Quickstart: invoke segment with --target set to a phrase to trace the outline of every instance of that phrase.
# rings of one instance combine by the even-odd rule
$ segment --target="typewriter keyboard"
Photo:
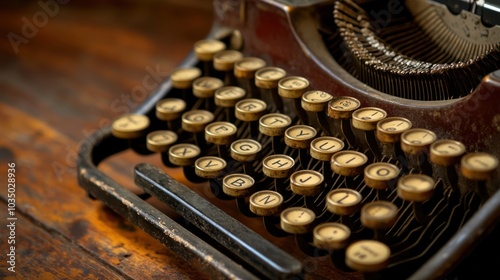
[[[457,139],[441,139],[429,128],[412,126],[411,120],[398,116],[390,116],[381,108],[363,106],[363,101],[347,96],[338,96],[311,87],[308,78],[296,76],[257,57],[248,57],[239,51],[227,49],[223,40],[201,40],[193,48],[199,64],[174,70],[171,76],[171,88],[148,114],[130,114],[119,117],[112,125],[112,136],[129,143],[130,148],[143,155],[156,153],[164,165],[137,164],[135,182],[147,193],[166,203],[245,263],[248,268],[265,278],[278,278],[307,272],[300,260],[287,253],[296,249],[304,255],[328,261],[331,266],[346,273],[358,272],[366,276],[407,278],[448,241],[486,201],[493,191],[490,180],[498,166],[498,159],[487,153],[470,151]],[[164,169],[181,169],[187,180],[193,183],[205,183],[217,199],[232,205],[240,213],[233,217],[170,177]],[[259,231],[265,230],[264,238],[238,221],[240,216],[255,220]],[[273,240],[284,238],[288,240],[283,248],[267,240],[270,235]]]

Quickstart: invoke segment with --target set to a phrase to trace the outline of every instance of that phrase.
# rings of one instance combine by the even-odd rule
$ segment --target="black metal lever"
[[[255,269],[271,279],[282,279],[302,273],[302,263],[259,235],[252,231],[244,225],[224,212],[208,201],[174,179],[157,167],[144,163],[135,166],[135,183],[146,191],[171,207],[182,216],[240,258]]]

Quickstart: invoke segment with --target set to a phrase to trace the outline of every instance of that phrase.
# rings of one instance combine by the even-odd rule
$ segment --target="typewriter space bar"
[[[177,212],[226,248],[232,252],[257,271],[272,279],[284,279],[288,276],[297,275],[302,272],[302,264],[296,259],[259,235],[200,196],[165,173],[157,167],[144,163],[135,166],[135,183],[146,191],[171,207]]]

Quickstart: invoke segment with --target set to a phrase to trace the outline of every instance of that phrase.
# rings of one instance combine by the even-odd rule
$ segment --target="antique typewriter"
[[[500,247],[500,190],[498,160],[500,153],[500,7],[499,1],[301,0],[215,0],[214,6],[215,19],[211,33],[194,45],[192,53],[134,113],[119,117],[108,127],[92,136],[79,150],[78,181],[89,194],[141,228],[212,278],[251,279],[462,279],[495,277]],[[118,158],[124,151],[134,151],[140,158],[131,179],[142,191],[131,191],[107,176],[97,165],[111,157]],[[178,214],[172,215],[149,202],[154,199]]]

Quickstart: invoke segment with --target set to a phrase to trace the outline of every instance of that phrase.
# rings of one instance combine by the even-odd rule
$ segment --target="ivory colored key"
[[[283,210],[280,214],[280,225],[282,229],[286,232],[293,234],[304,234],[313,231],[314,222],[316,217],[315,213],[311,210],[307,208],[299,207],[292,207]]]
[[[405,131],[401,134],[401,147],[404,152],[412,155],[416,155],[428,152],[430,146],[433,142],[437,140],[437,137],[435,133],[429,130],[420,128],[412,128]]]
[[[264,158],[262,162],[263,165],[262,170],[265,175],[272,178],[285,178],[289,177],[293,169],[295,163],[294,159],[287,155],[281,154],[276,154],[274,155],[270,155]]]
[[[201,157],[195,160],[195,172],[199,177],[207,179],[214,179],[219,177],[223,175],[225,171],[227,164],[225,160],[219,157],[210,156]]]
[[[147,148],[145,136],[147,132],[150,122],[149,118],[145,115],[137,114],[133,113],[123,115],[114,120],[112,124],[112,135],[117,138],[127,140],[128,144],[133,150],[139,154],[149,154],[150,152]]]
[[[384,143],[394,143],[399,142],[401,138],[401,134],[403,133],[412,127],[411,121],[405,118],[399,117],[388,117],[379,121],[377,124],[377,128],[376,135],[378,140]]]
[[[206,39],[198,41],[194,44],[194,51],[196,56],[199,60],[204,62],[204,76],[209,76],[213,74],[212,72],[213,62],[213,58],[215,54],[226,49],[226,44],[221,41],[213,39]]]
[[[224,86],[224,85],[223,81],[217,78],[213,77],[201,77],[193,81],[193,94],[198,98],[207,99],[211,99],[214,97],[215,91]]]
[[[322,136],[312,140],[310,144],[310,151],[311,157],[324,162],[329,162],[332,156],[336,153],[340,151],[344,148],[344,142],[339,139],[335,137],[327,136]]]
[[[148,134],[146,138],[146,144],[149,151],[161,153],[162,162],[167,166],[172,166],[169,160],[168,153],[168,149],[176,142],[178,138],[177,134],[172,131],[166,130],[157,130],[159,131],[154,131]]]
[[[287,75],[286,71],[278,67],[265,67],[258,70],[255,74],[255,85],[259,88],[265,93],[266,91],[271,96],[274,105],[275,105],[279,112],[283,112],[283,101],[280,97],[278,93],[278,85],[279,81]]]
[[[290,186],[292,191],[297,194],[307,196],[315,196],[319,194],[322,190],[324,186],[324,179],[322,174],[317,171],[313,170],[300,170],[294,172],[290,177]]]
[[[429,221],[429,216],[425,215],[421,203],[429,199],[433,196],[435,189],[435,182],[433,178],[429,176],[422,174],[410,174],[401,177],[398,182],[397,194],[401,198],[408,201],[411,201],[415,218],[420,224],[425,224]]]
[[[364,131],[364,139],[359,142],[361,143],[364,141],[372,153],[375,159],[380,159],[382,156],[375,136],[375,132],[378,123],[386,118],[387,114],[384,110],[376,107],[363,107],[365,108],[360,108],[354,111],[352,115],[352,126],[357,129]]]
[[[256,137],[258,133],[258,121],[262,116],[266,114],[267,110],[267,105],[265,101],[258,99],[250,98],[248,99],[244,99],[238,102],[235,107],[235,115],[237,119],[244,121],[249,123],[250,133],[250,137]]]
[[[493,178],[498,167],[499,163],[498,158],[490,154],[482,152],[475,152],[473,153],[468,153],[462,157],[460,166],[461,174],[466,178],[470,180],[476,181],[477,186],[476,187],[479,194],[484,201],[489,198],[486,184],[489,179]]]
[[[148,117],[144,115],[138,114],[127,114],[119,117],[113,121],[112,126],[112,135],[118,138],[125,139],[131,139],[138,138],[144,135],[148,127],[149,127],[150,121]]]
[[[286,115],[278,113],[271,113],[262,116],[259,120],[259,132],[265,135],[272,137],[272,145],[274,153],[283,153],[283,148],[279,146],[282,137],[285,133],[285,131],[289,128],[292,123],[292,121],[290,117]]]
[[[362,272],[371,273],[380,271],[386,268],[389,264],[389,259],[391,255],[391,252],[389,247],[383,243],[375,240],[362,240],[353,243],[347,247],[346,252],[346,264],[351,268],[358,271]]]
[[[254,81],[255,77],[255,73],[260,69],[266,66],[266,62],[260,58],[254,57],[243,57],[235,62],[234,69],[234,73],[235,77],[239,79],[244,84],[243,88],[247,91],[249,97],[255,98],[259,98],[259,92],[255,88],[255,83]]]
[[[376,137],[382,144],[383,152],[384,155],[397,159],[405,158],[401,149],[401,145],[399,143],[401,138],[401,134],[412,127],[412,123],[408,119],[400,117],[389,117],[377,122]]]
[[[360,225],[354,225],[354,220],[349,216],[359,211],[361,207],[362,199],[362,195],[358,192],[354,190],[345,188],[339,188],[328,192],[326,199],[326,206],[328,211],[335,214],[339,215],[341,219],[341,223],[351,228],[355,228]]]
[[[322,166],[323,174],[327,186],[331,185],[333,178],[332,174],[333,170],[331,168],[330,164],[330,160],[333,154],[340,151],[344,148],[344,142],[339,139],[335,137],[329,136],[322,136],[312,140],[310,144],[309,152],[311,157],[322,162]]]
[[[264,191],[259,191],[251,195],[249,202],[250,210],[257,215],[262,216],[269,216],[274,215],[280,213],[282,206],[284,200],[281,194],[277,192],[269,190],[262,190]]]
[[[365,131],[374,131],[377,127],[377,123],[385,118],[386,118],[387,114],[384,110],[376,107],[364,107],[354,111],[352,114],[352,125],[356,128]]]
[[[195,162],[199,155],[200,155],[201,151],[199,147],[193,144],[183,143],[179,143],[181,144],[176,144],[170,147],[168,152],[169,154],[169,161],[174,164],[181,167],[194,165]]]
[[[351,148],[355,147],[356,140],[354,135],[351,129],[351,125],[350,121],[352,116],[352,113],[360,107],[360,101],[352,97],[344,96],[340,96],[342,97],[337,97],[329,101],[328,106],[328,110],[327,112],[329,117],[335,120],[340,127],[342,134],[343,138],[347,141],[349,147]]]
[[[234,109],[235,105],[245,97],[246,93],[244,89],[239,87],[233,86],[225,86],[215,91],[214,96],[215,105],[219,106],[224,108],[226,116],[226,121],[235,122]]]
[[[310,112],[316,113],[317,120],[323,130],[323,133],[328,136],[329,135],[333,135],[333,131],[331,130],[330,125],[327,118],[326,111],[327,106],[329,101],[333,99],[332,95],[326,92],[318,90],[309,90],[302,95],[301,102],[302,107],[305,111]]]
[[[366,164],[367,164],[368,160],[367,156],[360,152],[349,150],[340,151],[332,155],[330,163],[331,163],[331,169],[337,174],[350,177],[351,176],[355,176],[363,173]]]
[[[214,120],[214,116],[212,112],[205,110],[193,110],[185,112],[182,116],[182,127],[185,131],[197,133],[195,132],[203,132],[205,128],[208,124]]]
[[[285,132],[285,144],[290,147],[295,149],[299,149],[299,163],[302,168],[307,168],[307,163],[310,162],[310,157],[308,149],[309,149],[311,141],[316,137],[317,132],[315,128],[311,126],[305,125],[295,125],[288,128]]]
[[[162,153],[168,151],[169,147],[174,144],[177,140],[178,138],[177,134],[172,131],[166,130],[157,130],[159,131],[154,131],[149,133],[146,138],[147,143],[147,147],[150,151]]]
[[[202,73],[200,69],[195,67],[185,67],[181,68],[177,68],[173,70],[170,77],[172,82],[172,86],[175,88],[180,89],[188,89],[192,88],[192,85],[193,81],[200,77]],[[187,98],[187,96],[184,97]]]
[[[252,177],[246,174],[234,173],[236,174],[232,174],[226,175],[223,179],[223,189],[224,193],[233,197],[244,197],[249,195],[253,192],[255,181]]]
[[[309,90],[309,81],[305,78],[297,76],[291,76],[283,78],[279,81],[278,86],[278,93],[281,97],[289,99],[293,99],[295,108],[295,110],[303,124],[308,123],[308,119],[307,114],[304,110],[301,105],[302,95]],[[293,112],[285,112],[288,114]]]
[[[213,59],[213,66],[215,70],[225,72],[224,82],[226,85],[235,84],[234,69],[234,65],[237,60],[243,58],[243,54],[236,50],[224,50],[214,54]]]
[[[392,226],[396,221],[398,217],[398,209],[396,205],[391,202],[387,201],[372,201],[374,202],[369,202],[364,205],[361,210],[361,221],[364,226],[371,229],[375,229],[375,239],[378,239],[382,237],[380,230],[386,229]]]
[[[244,173],[254,177],[254,171],[252,166],[253,162],[259,158],[262,149],[262,145],[258,141],[251,139],[238,139],[233,142],[230,147],[230,154],[233,159],[239,162],[243,163],[243,167]]]
[[[435,133],[429,130],[420,128],[411,128],[404,131],[400,136],[401,146],[401,150],[405,153],[409,163],[412,167],[421,172],[432,177],[433,171],[432,167],[429,161],[429,148],[432,143],[436,141],[437,137]]]
[[[226,146],[231,144],[235,140],[237,136],[237,127],[233,124],[229,122],[212,122],[205,127],[205,139],[208,143],[212,143],[217,145],[219,157],[226,158],[227,152]]]
[[[348,244],[351,235],[351,231],[345,224],[337,223],[330,222],[328,223],[322,223],[316,226],[313,231],[313,245],[318,248],[322,249],[331,250],[337,250],[345,248]]]
[[[226,45],[221,41],[213,39],[206,39],[198,41],[194,44],[194,51],[198,59],[202,61],[212,61],[215,54],[226,49]]]
[[[354,190],[345,188],[339,188],[329,192],[327,195],[327,209],[331,212],[343,216],[354,214],[356,212],[361,208],[362,197],[360,193]]]
[[[396,165],[384,162],[377,162],[369,165],[364,169],[364,176],[365,184],[370,187],[377,190],[377,194],[379,199],[384,200],[386,197],[386,193],[382,191],[394,188],[396,186],[398,175],[399,177],[400,171]]]
[[[444,139],[442,140],[438,140],[431,144],[430,149],[430,157],[431,161],[439,165],[445,166],[449,166],[458,163],[463,154],[466,152],[465,146],[461,143],[457,141],[453,140]]]
[[[491,178],[494,174],[499,164],[499,160],[494,156],[490,154],[482,152],[475,152],[473,153],[468,153],[462,157],[460,167],[462,175],[466,178],[472,180],[485,181]]]
[[[175,121],[180,119],[181,115],[185,111],[186,107],[186,103],[184,100],[177,98],[166,98],[157,102],[155,109],[156,109],[155,114],[158,119],[162,120],[167,122],[167,127],[170,131],[176,129],[176,125]]]

